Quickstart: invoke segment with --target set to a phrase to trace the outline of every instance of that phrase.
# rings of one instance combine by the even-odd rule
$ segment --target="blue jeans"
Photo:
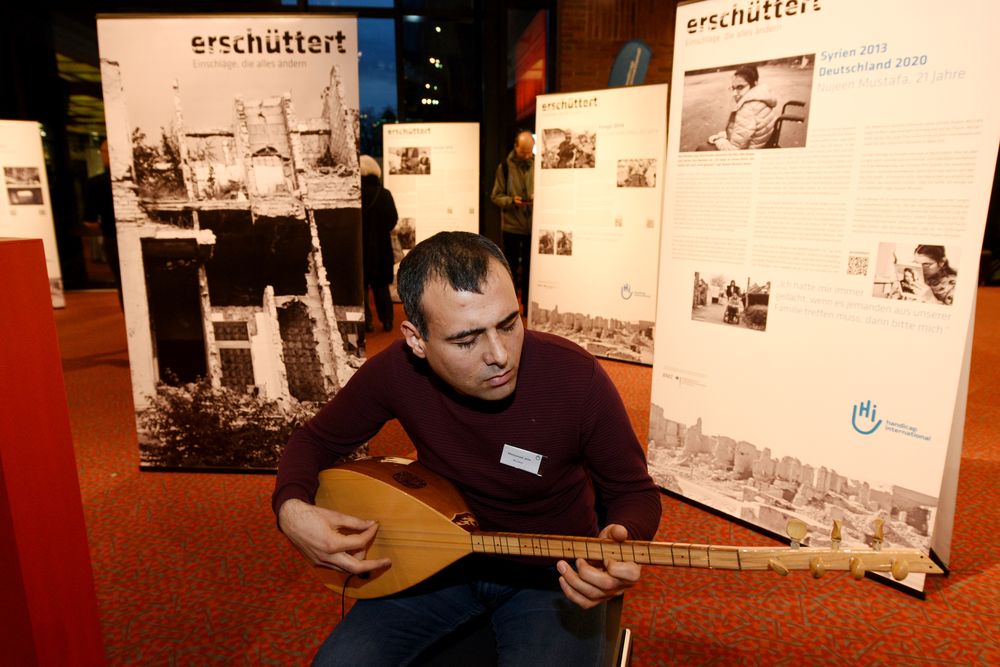
[[[558,574],[553,566],[544,569],[506,564],[496,559],[489,559],[490,567],[471,568],[460,562],[425,583],[401,594],[379,599],[358,601],[319,649],[313,664],[321,667],[348,666],[395,666],[411,664],[430,646],[476,617],[491,613],[500,665],[599,665],[604,651],[606,604],[585,611],[567,599],[558,586]]]

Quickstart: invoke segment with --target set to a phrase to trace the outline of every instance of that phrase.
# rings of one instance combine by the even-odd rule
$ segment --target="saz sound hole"
[[[427,483],[423,478],[409,471],[401,471],[393,474],[393,479],[401,485],[410,489],[417,489],[425,487]]]

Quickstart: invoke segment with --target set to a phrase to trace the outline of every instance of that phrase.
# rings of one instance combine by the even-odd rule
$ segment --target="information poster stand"
[[[418,243],[441,231],[458,231],[479,232],[479,169],[480,127],[478,123],[399,123],[383,125],[383,182],[394,198],[399,219],[392,233],[403,256]]]
[[[845,545],[871,543],[876,518],[883,520],[886,545],[931,550],[947,561],[954,508],[978,263],[1000,135],[1000,92],[996,86],[1000,44],[995,35],[1000,5],[984,0],[949,9],[928,1],[760,3],[707,0],[678,6],[671,105],[649,448],[649,469],[661,487],[779,535],[792,518],[807,522],[811,545],[829,545],[832,523],[842,521]],[[909,575],[901,585],[922,592],[924,575]]]
[[[528,320],[529,328],[563,335],[599,357],[651,364],[653,359],[654,328],[666,133],[667,84],[538,96]]]
[[[356,17],[263,14],[259,15],[106,15],[97,24],[128,345],[142,467],[162,469],[274,469],[291,431],[347,382],[364,357],[362,246],[357,131],[359,113]]]
[[[49,190],[41,136],[41,125],[34,121],[16,121],[0,120],[0,176],[3,192],[0,208],[0,237],[23,238],[39,238],[43,241],[52,305],[55,309],[65,307],[65,299],[52,212],[52,205]]]

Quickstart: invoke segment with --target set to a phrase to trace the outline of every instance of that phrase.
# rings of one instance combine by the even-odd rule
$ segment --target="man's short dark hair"
[[[438,278],[444,280],[455,290],[482,294],[482,289],[488,275],[491,259],[498,261],[511,276],[511,269],[503,253],[496,244],[483,236],[468,232],[440,232],[416,245],[401,261],[397,277],[397,289],[408,320],[417,328],[423,338],[427,339],[427,324],[421,305],[424,288],[429,279]]]

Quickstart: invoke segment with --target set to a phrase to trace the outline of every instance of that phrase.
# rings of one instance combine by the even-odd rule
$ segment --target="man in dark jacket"
[[[393,325],[393,305],[388,286],[393,282],[394,264],[391,237],[391,232],[398,222],[398,215],[391,192],[381,185],[381,170],[374,158],[364,154],[359,159],[361,178],[363,253],[363,268],[365,287],[365,301],[364,306],[366,331],[373,332],[374,327],[368,293],[369,286],[373,292],[376,312],[385,332],[391,330]]]
[[[99,147],[104,170],[86,181],[83,194],[85,207],[83,219],[85,226],[94,229],[99,229],[103,240],[103,249],[105,260],[113,275],[115,286],[118,292],[120,306],[122,302],[121,274],[111,181],[108,143],[105,139]]]
[[[501,209],[503,249],[515,277],[515,283],[520,289],[521,304],[526,312],[528,302],[530,250],[533,202],[534,139],[530,131],[522,130],[516,136],[513,149],[497,168],[494,185],[491,194],[491,201]]]

